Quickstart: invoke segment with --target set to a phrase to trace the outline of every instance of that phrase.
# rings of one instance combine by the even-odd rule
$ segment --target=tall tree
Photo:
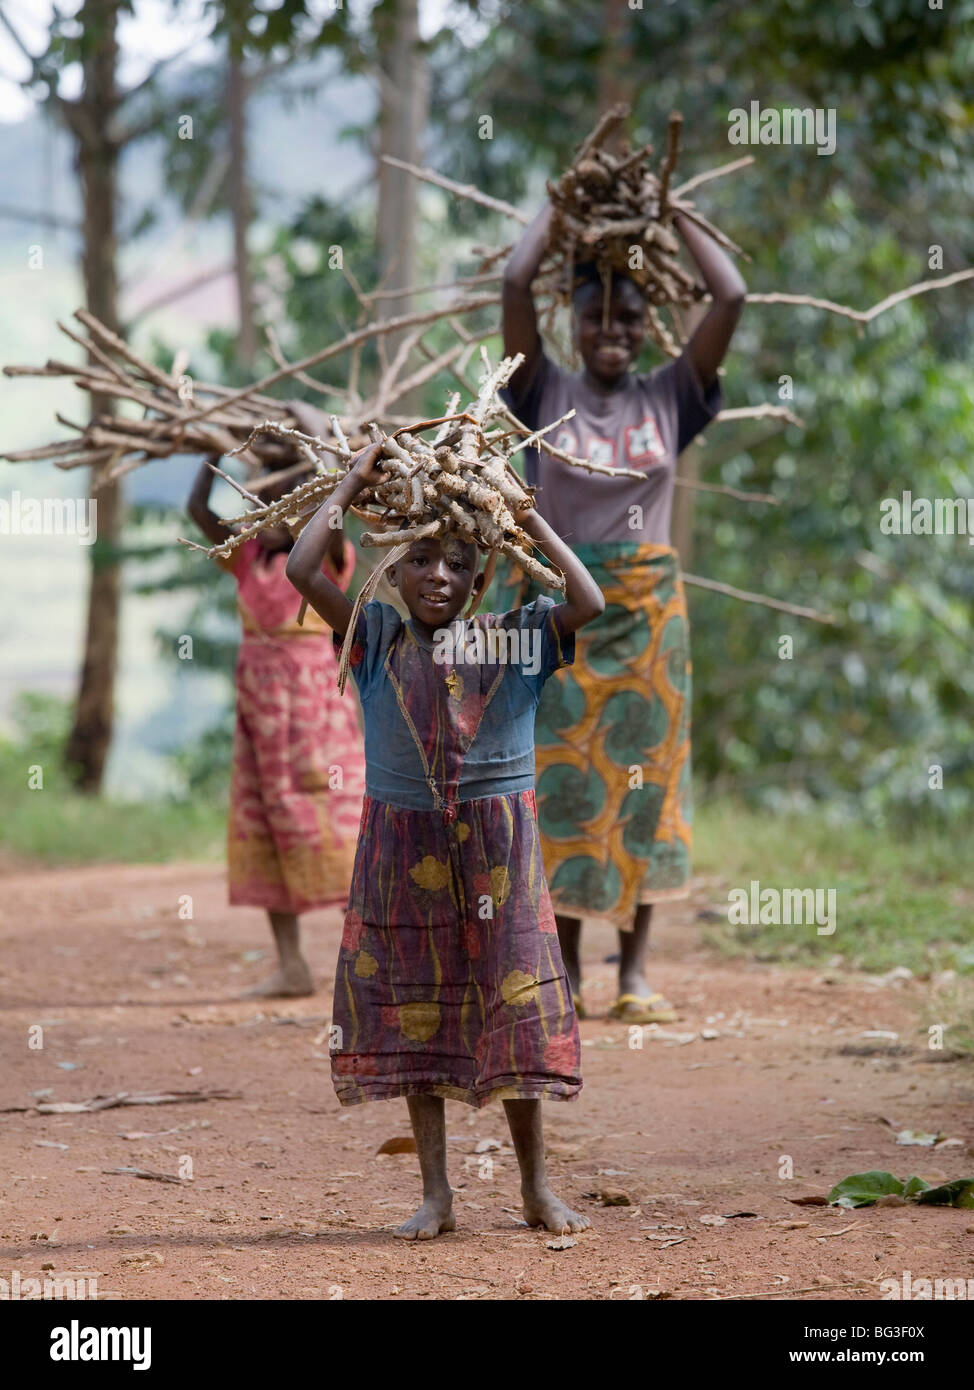
[[[61,18],[56,11],[45,53],[32,54],[7,14],[2,16],[4,25],[32,66],[27,86],[46,88],[46,98],[74,140],[74,159],[82,194],[82,272],[87,308],[112,329],[118,331],[117,228],[119,155],[130,136],[120,122],[120,109],[126,96],[117,85],[119,13],[130,8],[128,0],[85,0],[75,18],[80,30],[75,38],[65,35]],[[89,482],[97,501],[97,539],[91,551],[85,644],[73,720],[64,755],[79,789],[93,793],[100,787],[112,731],[120,597],[120,572],[114,553],[119,540],[122,505],[121,484],[93,475]],[[69,100],[59,91],[61,69],[73,60],[79,63],[83,81],[78,96]],[[98,414],[111,407],[108,398],[92,397],[92,412]]]
[[[401,289],[415,283],[417,219],[417,181],[403,171],[381,162],[381,155],[390,155],[412,163],[420,162],[428,105],[427,65],[420,45],[418,0],[392,0],[375,8],[375,29],[380,91],[379,124],[378,206],[377,229],[381,271],[386,289]],[[385,300],[383,313],[389,317],[407,311],[407,301]]]
[[[248,244],[248,233],[252,214],[247,155],[246,107],[249,83],[245,70],[243,49],[245,29],[241,16],[235,13],[231,16],[228,28],[227,111],[230,163],[230,204],[233,228],[235,278],[239,328],[238,357],[242,368],[252,371],[257,351],[257,340],[254,313],[253,290]]]
[[[120,16],[132,12],[132,0],[84,0],[76,14],[68,19],[55,9],[44,53],[32,54],[9,15],[0,8],[0,20],[31,67],[25,86],[36,93],[71,135],[82,200],[81,264],[86,307],[115,332],[120,332],[118,270],[119,165],[127,146],[153,131],[165,114],[161,108],[147,113],[146,100],[161,69],[181,53],[159,61],[138,84],[122,89],[118,81]],[[71,730],[65,748],[65,760],[78,789],[95,794],[100,788],[112,736],[121,590],[118,554],[123,512],[122,486],[95,472],[89,482],[97,504],[97,539],[91,550],[84,647]],[[80,67],[82,81],[78,96],[68,98],[61,89],[61,73],[74,63]],[[92,396],[92,414],[101,414],[112,406],[108,397]]]
[[[87,308],[112,330],[119,331],[117,260],[118,164],[124,138],[118,127],[120,98],[117,81],[118,50],[117,27],[121,0],[85,0],[80,12],[82,88],[77,100],[65,103],[62,111],[75,140],[75,162],[82,190],[82,270]],[[97,542],[91,560],[84,652],[73,722],[64,755],[80,790],[92,792],[99,790],[112,735],[121,587],[120,567],[111,554],[119,542],[122,514],[122,483],[92,476],[91,487],[97,490]],[[97,395],[90,406],[94,415],[111,411],[111,400]]]

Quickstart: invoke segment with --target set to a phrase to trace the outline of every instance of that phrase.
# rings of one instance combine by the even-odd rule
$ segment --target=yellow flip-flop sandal
[[[622,994],[610,1008],[608,1017],[636,1025],[644,1025],[652,1023],[669,1023],[677,1021],[678,1015],[676,1010],[659,992],[647,997],[642,997],[632,994]]]
[[[573,993],[573,1001],[576,1017],[580,1020],[587,1018],[588,1014],[584,1006],[581,995],[577,993]]]

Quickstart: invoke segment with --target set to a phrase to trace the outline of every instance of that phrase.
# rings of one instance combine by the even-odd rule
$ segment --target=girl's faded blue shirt
[[[417,741],[418,736],[442,800],[467,801],[534,789],[534,718],[542,688],[554,671],[575,661],[575,636],[561,632],[553,599],[544,596],[504,614],[481,614],[457,619],[430,639],[389,605],[374,600],[365,605],[358,617],[349,664],[360,694],[364,717],[366,794],[376,800],[409,809],[433,810],[435,803]],[[343,640],[335,635],[336,650]]]

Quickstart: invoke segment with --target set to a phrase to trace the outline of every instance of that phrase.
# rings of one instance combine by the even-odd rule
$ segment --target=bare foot
[[[311,995],[315,992],[310,969],[303,959],[277,971],[267,980],[249,989],[242,997],[247,998],[296,997]]]
[[[546,1185],[534,1194],[523,1194],[523,1216],[528,1225],[534,1227],[542,1226],[554,1234],[566,1234],[579,1232],[589,1227],[591,1223],[588,1217],[573,1211],[552,1192]]]
[[[427,1198],[414,1215],[402,1224],[394,1233],[396,1237],[409,1240],[423,1240],[435,1238],[439,1233],[455,1230],[456,1222],[452,1210],[452,1192],[448,1191],[440,1196]]]

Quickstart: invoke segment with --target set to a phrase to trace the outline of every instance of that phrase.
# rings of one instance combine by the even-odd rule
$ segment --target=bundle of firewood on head
[[[71,438],[3,455],[11,463],[51,459],[59,469],[93,467],[97,487],[149,462],[176,454],[239,454],[259,490],[287,469],[289,478],[303,475],[315,466],[315,459],[303,452],[292,429],[300,422],[292,404],[254,393],[247,394],[190,379],[178,359],[169,373],[140,357],[132,348],[84,308],[74,314],[87,331],[87,336],[59,323],[62,333],[86,350],[90,361],[79,364],[50,359],[43,367],[4,366],[5,376],[65,377],[109,409],[98,411],[87,425],[79,425],[58,413],[57,420],[74,432]],[[285,428],[282,434],[256,428],[266,421]]]
[[[671,180],[678,154],[682,115],[671,114],[667,150],[657,174],[649,166],[650,144],[632,151],[624,141],[621,148],[609,146],[630,114],[628,105],[617,105],[605,114],[578,150],[571,165],[557,181],[546,186],[553,211],[546,254],[537,283],[540,290],[553,294],[552,308],[569,302],[577,285],[595,274],[602,280],[607,315],[613,273],[625,275],[637,284],[646,298],[647,330],[665,352],[676,357],[686,336],[682,313],[706,295],[705,286],[678,261],[680,244],[671,223],[678,212],[700,225],[725,248],[741,253],[739,248],[701,216],[690,201],[671,191]],[[673,331],[666,325],[660,311],[668,311]]]
[[[542,564],[530,554],[534,543],[518,524],[518,513],[534,504],[532,490],[525,487],[509,461],[514,452],[535,442],[545,431],[525,437],[523,430],[487,426],[491,416],[500,412],[496,395],[524,359],[519,355],[491,370],[484,353],[485,374],[477,399],[464,410],[458,410],[459,394],[452,396],[445,415],[385,434],[372,424],[369,431],[371,440],[382,444],[382,468],[388,480],[371,488],[351,510],[370,527],[361,537],[362,545],[381,547],[386,553],[364,584],[355,604],[339,666],[339,688],[344,689],[352,634],[360,608],[373,596],[385,571],[405,556],[413,542],[430,538],[475,545],[487,558],[481,596],[491,581],[498,554],[506,554],[545,587],[564,590],[565,580],[560,571]],[[256,428],[299,441],[299,446],[317,457],[321,471],[282,497],[266,504],[241,488],[256,506],[227,523],[237,529],[227,541],[208,549],[183,541],[213,556],[225,556],[264,529],[286,525],[296,537],[346,474],[355,452],[335,417],[331,417],[333,440],[325,441],[266,421]],[[475,612],[479,599],[473,599],[467,613]]]

